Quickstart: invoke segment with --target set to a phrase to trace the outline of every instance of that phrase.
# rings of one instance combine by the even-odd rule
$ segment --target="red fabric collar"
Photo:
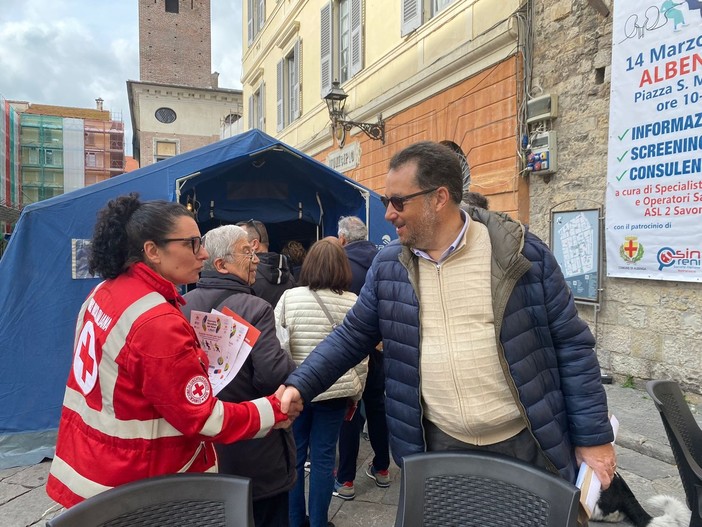
[[[142,262],[138,262],[130,266],[126,273],[127,275],[143,281],[164,297],[168,301],[178,305],[185,305],[186,302],[178,292],[174,284],[166,279]]]

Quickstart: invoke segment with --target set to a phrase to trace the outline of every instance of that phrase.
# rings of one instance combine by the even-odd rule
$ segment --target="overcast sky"
[[[131,125],[126,87],[126,80],[139,80],[138,45],[138,0],[2,0],[0,10],[0,93],[5,99],[27,101],[34,103],[89,108],[95,108],[95,98],[103,98],[104,109],[112,111],[125,122],[125,143],[127,154],[131,155]],[[225,88],[241,88],[241,0],[211,0],[212,24],[212,69],[220,73],[219,86]]]

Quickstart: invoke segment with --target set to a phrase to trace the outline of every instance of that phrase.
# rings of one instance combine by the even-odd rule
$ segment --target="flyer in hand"
[[[196,333],[201,346],[208,356],[209,363],[208,376],[215,396],[237,375],[261,332],[226,307],[222,313],[215,310],[209,313],[200,311],[192,311],[190,323]]]

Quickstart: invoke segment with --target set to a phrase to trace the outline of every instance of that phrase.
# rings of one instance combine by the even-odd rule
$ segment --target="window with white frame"
[[[299,117],[301,113],[301,48],[301,41],[298,39],[295,43],[292,50],[282,59],[277,63],[277,130],[279,131]]]
[[[404,36],[413,31],[432,18],[455,0],[401,0],[402,4],[401,35]]]
[[[248,111],[248,121],[249,129],[257,128],[265,132],[265,83],[261,83],[260,85],[249,98]]]
[[[335,79],[342,83],[350,79],[363,68],[363,0],[331,0],[321,9],[321,24],[320,28],[321,40],[321,93],[322,97],[328,94],[332,87],[332,83]]]
[[[265,0],[247,0],[247,22],[248,44],[252,43],[256,36],[263,27],[265,23]]]

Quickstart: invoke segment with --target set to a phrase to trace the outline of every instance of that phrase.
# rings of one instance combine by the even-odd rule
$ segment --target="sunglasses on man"
[[[419,196],[428,194],[437,190],[440,187],[435,187],[429,189],[423,190],[409,195],[403,196],[395,196],[391,197],[385,196],[380,196],[380,199],[385,208],[387,209],[388,205],[392,204],[393,208],[398,212],[402,212],[404,208],[405,203],[414,198]]]

